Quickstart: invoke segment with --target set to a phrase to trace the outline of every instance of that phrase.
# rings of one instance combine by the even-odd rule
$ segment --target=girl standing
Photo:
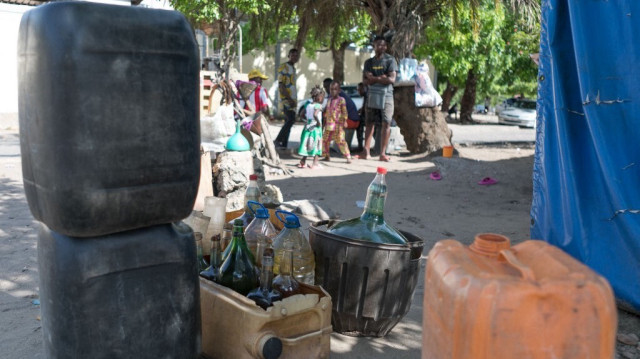
[[[313,163],[310,167],[311,169],[318,167],[318,156],[323,153],[320,147],[322,140],[322,103],[325,95],[324,91],[320,86],[316,85],[311,91],[312,102],[306,106],[305,113],[306,123],[302,131],[300,145],[298,152],[298,154],[303,157],[297,167],[300,168],[305,168],[307,156],[314,156]]]
[[[347,158],[347,163],[351,163],[351,157],[348,144],[346,143],[344,130],[347,125],[347,120],[348,116],[345,99],[340,96],[340,87],[339,82],[335,81],[330,84],[330,92],[331,96],[326,106],[324,131],[322,136],[323,142],[322,155],[326,161],[330,161],[330,144],[332,140],[336,142],[341,152]]]

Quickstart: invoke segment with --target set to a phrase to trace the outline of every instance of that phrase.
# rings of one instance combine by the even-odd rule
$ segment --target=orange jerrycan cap
[[[491,233],[481,233],[476,235],[473,243],[468,247],[474,252],[483,255],[493,257],[498,257],[501,250],[510,249],[510,241],[508,237],[502,235]]]

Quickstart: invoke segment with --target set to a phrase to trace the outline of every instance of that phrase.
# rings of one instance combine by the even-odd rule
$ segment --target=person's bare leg
[[[381,128],[381,134],[380,159],[386,161],[390,158],[386,155],[386,148],[387,148],[390,136],[390,124],[385,121],[383,121]]]
[[[373,122],[370,123],[366,125],[365,136],[365,141],[363,153],[362,159],[368,159],[370,156],[370,151],[371,141],[373,136],[374,128],[375,127]]]

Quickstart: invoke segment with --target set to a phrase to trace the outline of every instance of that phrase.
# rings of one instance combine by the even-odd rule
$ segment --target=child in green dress
[[[318,165],[318,156],[322,154],[322,105],[325,95],[324,91],[320,86],[316,85],[311,91],[311,97],[313,102],[307,105],[305,111],[306,124],[303,129],[298,154],[302,156],[302,158],[297,168],[305,168],[307,156],[313,156],[313,164],[309,168],[316,168]]]

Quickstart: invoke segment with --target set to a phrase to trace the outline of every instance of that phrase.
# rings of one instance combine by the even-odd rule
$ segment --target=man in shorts
[[[364,151],[360,158],[367,159],[370,157],[370,151],[371,141],[376,123],[381,124],[381,142],[379,160],[386,162],[390,161],[390,157],[386,155],[386,151],[390,136],[390,127],[392,120],[394,110],[393,85],[396,79],[397,69],[397,64],[395,58],[386,53],[387,47],[387,43],[383,37],[379,36],[374,39],[374,46],[375,56],[365,61],[363,72],[363,83],[369,87],[368,96],[366,103],[366,126]]]
[[[278,69],[278,86],[280,103],[281,109],[285,117],[285,123],[281,129],[274,142],[276,148],[283,149],[287,149],[291,129],[296,119],[296,111],[297,103],[296,98],[297,94],[296,83],[297,78],[295,66],[299,59],[299,51],[293,47],[288,54],[289,61],[281,65]]]

